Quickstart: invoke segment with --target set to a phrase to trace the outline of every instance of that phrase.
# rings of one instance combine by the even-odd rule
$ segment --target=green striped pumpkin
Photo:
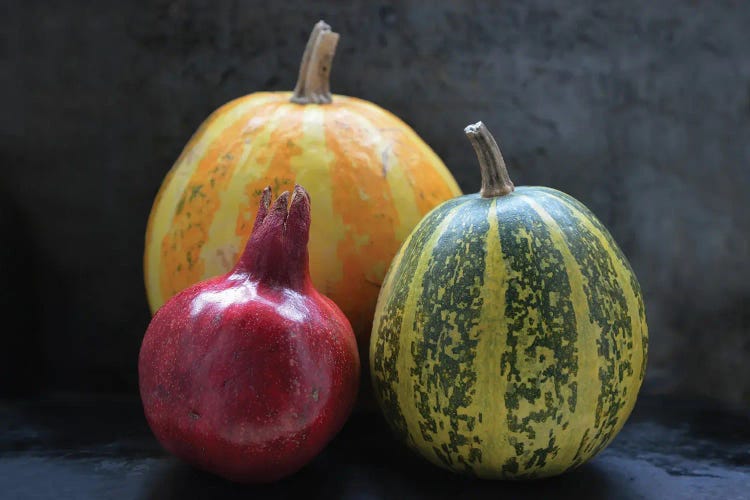
[[[556,475],[585,462],[607,446],[618,433],[633,408],[645,372],[648,336],[641,290],[632,269],[608,231],[584,205],[560,191],[543,187],[513,187],[494,139],[481,122],[465,129],[477,152],[483,177],[482,192],[447,201],[430,212],[408,237],[392,263],[379,296],[371,340],[370,361],[373,385],[380,407],[397,437],[430,461],[449,470],[486,478],[532,478]]]

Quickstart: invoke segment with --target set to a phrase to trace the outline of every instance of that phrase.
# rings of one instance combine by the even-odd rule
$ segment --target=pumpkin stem
[[[481,121],[468,126],[464,130],[472,145],[477,155],[480,166],[482,181],[482,185],[480,193],[482,197],[487,198],[506,195],[514,191],[514,185],[509,177],[506,165],[496,141],[485,125]]]
[[[321,20],[314,26],[302,58],[298,80],[291,101],[300,104],[325,104],[333,102],[330,90],[330,71],[338,40],[339,34],[331,31],[331,27]]]

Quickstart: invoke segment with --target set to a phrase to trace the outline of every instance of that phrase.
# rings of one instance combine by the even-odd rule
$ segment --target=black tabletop
[[[750,419],[747,415],[729,414],[705,404],[653,397],[642,397],[628,423],[611,446],[586,465],[561,477],[529,482],[485,481],[463,478],[434,467],[393,441],[384,422],[377,414],[353,416],[342,432],[316,460],[292,477],[272,485],[237,485],[194,469],[165,454],[152,437],[142,415],[139,400],[130,398],[72,396],[0,403],[0,499],[30,498],[93,499],[288,498],[292,497],[369,499],[388,498],[547,498],[605,499],[656,498],[750,498]]]

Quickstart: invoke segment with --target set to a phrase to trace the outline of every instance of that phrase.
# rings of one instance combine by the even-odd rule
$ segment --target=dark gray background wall
[[[739,1],[574,1],[353,2],[163,1],[147,2],[4,2],[0,12],[4,31],[0,40],[0,155],[0,253],[3,313],[0,385],[4,393],[43,390],[135,390],[137,351],[148,317],[142,282],[141,255],[146,217],[159,183],[191,134],[212,110],[232,98],[257,90],[292,89],[300,56],[312,24],[322,16],[342,35],[333,70],[333,91],[369,99],[403,117],[440,154],[466,192],[478,189],[479,176],[471,148],[461,132],[464,125],[482,118],[499,138],[516,184],[542,184],[564,190],[587,204],[611,230],[633,264],[645,292],[652,340],[646,390],[718,397],[735,404],[750,403],[750,219],[747,193],[750,183],[750,3]]]

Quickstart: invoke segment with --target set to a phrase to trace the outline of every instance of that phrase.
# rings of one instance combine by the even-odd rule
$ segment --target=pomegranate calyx
[[[268,286],[287,288],[299,291],[311,286],[307,247],[311,216],[309,194],[300,185],[296,185],[292,195],[287,191],[280,194],[271,205],[272,191],[270,185],[264,189],[251,235],[245,249],[233,271],[233,274],[247,274],[250,278]]]

